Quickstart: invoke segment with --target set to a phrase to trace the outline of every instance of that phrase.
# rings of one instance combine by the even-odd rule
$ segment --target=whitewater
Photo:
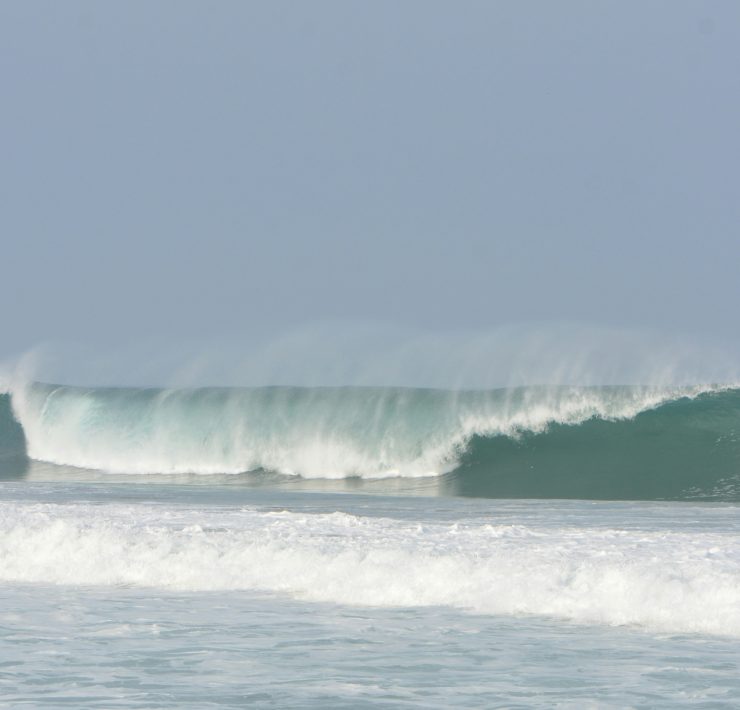
[[[666,707],[735,707],[740,697],[740,392],[735,386],[609,387],[537,386],[482,390],[357,387],[150,388],[84,387],[29,381],[8,387],[0,406],[0,706],[103,707]]]

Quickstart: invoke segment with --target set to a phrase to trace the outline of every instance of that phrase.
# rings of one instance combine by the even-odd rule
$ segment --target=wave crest
[[[180,389],[84,388],[33,383],[13,390],[13,410],[25,433],[28,454],[32,459],[118,473],[237,473],[261,469],[310,478],[363,478],[436,476],[455,470],[464,461],[472,439],[504,437],[514,441],[528,434],[541,434],[554,425],[574,426],[595,419],[606,421],[625,420],[678,398],[693,398],[712,388],[579,387],[532,387],[482,391],[459,391],[393,388],[297,388],[293,387]]]

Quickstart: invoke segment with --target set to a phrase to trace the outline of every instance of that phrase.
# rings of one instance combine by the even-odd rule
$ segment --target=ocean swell
[[[298,388],[292,387],[179,389],[83,388],[35,383],[14,389],[11,408],[21,425],[25,451],[30,459],[113,473],[209,474],[266,471],[310,479],[361,479],[439,477],[441,487],[451,494],[503,497],[560,497],[661,499],[708,498],[733,500],[740,492],[740,391],[726,388],[570,387],[534,387],[479,391],[385,388]],[[10,422],[0,422],[1,436],[7,439]]]
[[[33,384],[13,392],[13,409],[25,432],[29,457],[45,461],[121,473],[234,473],[262,469],[309,477],[435,476],[455,469],[473,436],[518,438],[524,434],[541,433],[554,424],[573,426],[592,419],[625,420],[677,397],[695,396],[700,390],[673,390],[626,387],[582,388],[536,387],[486,391],[456,391],[391,388],[308,388],[274,387],[247,389],[210,388],[173,390],[114,388],[91,389]]]

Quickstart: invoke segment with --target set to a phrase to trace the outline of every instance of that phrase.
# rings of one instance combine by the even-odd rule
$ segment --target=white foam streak
[[[297,599],[365,606],[450,606],[480,613],[545,615],[585,623],[638,625],[660,631],[740,635],[740,536],[734,533],[701,532],[629,531],[607,528],[531,527],[524,525],[498,525],[480,521],[425,523],[355,516],[343,513],[317,514],[247,510],[201,510],[141,505],[60,505],[13,503],[0,507],[0,577],[3,581],[80,585],[131,585],[182,590],[260,590],[287,594]]]

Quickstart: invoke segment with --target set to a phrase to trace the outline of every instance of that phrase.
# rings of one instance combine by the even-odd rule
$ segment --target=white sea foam
[[[740,636],[740,535],[711,531],[624,530],[606,527],[541,527],[524,524],[500,525],[476,519],[455,522],[435,521],[422,522],[331,513],[266,512],[253,509],[195,509],[182,506],[10,503],[0,506],[0,578],[5,582],[28,582],[73,585],[129,585],[180,590],[265,590],[304,600],[368,606],[449,606],[486,614],[512,615],[537,614],[586,623],[638,626],[668,632],[697,632]]]
[[[365,388],[281,388],[180,390],[90,389],[33,385],[14,387],[13,408],[24,429],[29,457],[43,461],[120,473],[237,473],[261,468],[311,478],[414,476],[438,475],[454,469],[472,436],[518,436],[524,432],[542,432],[552,424],[577,424],[592,418],[625,419],[677,397],[692,397],[710,388],[578,387],[536,387],[486,391],[461,391]]]

